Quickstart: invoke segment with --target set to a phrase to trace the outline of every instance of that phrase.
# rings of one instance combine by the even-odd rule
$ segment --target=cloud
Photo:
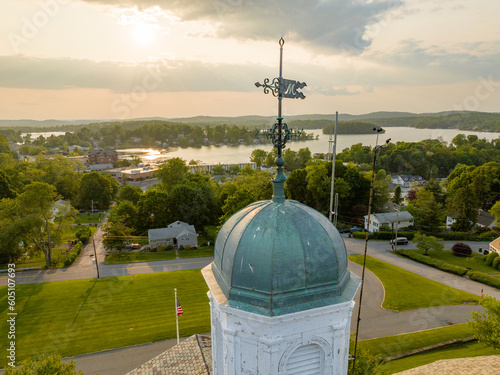
[[[282,36],[293,39],[295,43],[302,43],[305,47],[325,54],[342,52],[350,54],[359,54],[372,43],[366,32],[368,27],[382,21],[385,17],[403,4],[402,0],[347,1],[343,0],[123,0],[84,0],[90,3],[109,5],[122,8],[134,6],[143,10],[158,6],[167,13],[176,17],[181,21],[209,21],[215,30],[215,36],[221,38],[232,38],[240,40],[254,40],[275,41]]]
[[[170,92],[189,91],[251,91],[256,90],[254,82],[269,75],[269,68],[255,65],[219,64],[214,64],[198,61],[174,60],[162,60],[132,64],[112,62],[97,62],[89,60],[42,58],[34,58],[22,56],[0,56],[0,86],[12,88],[51,89],[82,88],[98,88],[107,89],[118,92],[130,92],[141,86],[148,91]]]

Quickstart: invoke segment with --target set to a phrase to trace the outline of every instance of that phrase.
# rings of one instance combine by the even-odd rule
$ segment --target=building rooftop
[[[138,368],[125,375],[212,375],[212,356],[211,337],[203,335],[194,335],[147,362]]]
[[[372,218],[376,218],[379,222],[383,223],[387,222],[389,223],[397,221],[395,220],[401,221],[405,221],[412,220],[415,218],[407,211],[399,211],[399,213],[394,212],[382,213],[371,214]],[[367,215],[365,215],[366,219]]]
[[[293,200],[274,201],[273,200],[255,202],[235,214],[221,227],[216,240],[212,270],[215,277],[230,306],[247,311],[268,316],[276,316],[344,302],[349,298],[348,294],[357,289],[352,287],[351,276],[347,266],[347,254],[344,242],[337,230],[327,218],[316,210]]]
[[[444,360],[439,360],[432,363],[395,374],[396,375],[472,375],[487,375],[500,374],[500,355],[495,355],[491,356],[487,356],[463,358]]]
[[[202,335],[193,335],[180,343],[142,365],[138,368],[125,375],[212,375],[212,348],[210,336]],[[488,375],[500,373],[500,355],[493,355],[491,356],[486,356],[441,360],[425,365],[397,373],[396,375]]]

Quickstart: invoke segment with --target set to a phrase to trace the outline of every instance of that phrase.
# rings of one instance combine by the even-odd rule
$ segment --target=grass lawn
[[[450,326],[412,333],[392,336],[368,340],[360,341],[360,346],[375,355],[379,355],[383,358],[446,341],[457,338],[464,338],[473,336],[473,331],[466,323]],[[430,363],[442,359],[462,358],[467,357],[500,354],[500,350],[495,350],[487,347],[477,342],[471,342],[456,347],[437,350],[400,359],[384,363],[381,367],[387,374],[391,374]]]
[[[467,268],[473,271],[477,271],[482,272],[489,274],[496,274],[500,275],[499,271],[489,266],[487,266],[483,260],[484,256],[478,254],[472,253],[470,257],[460,257],[454,256],[451,250],[445,250],[439,251],[433,250],[429,250],[428,255],[433,258],[443,261],[450,264]],[[418,250],[411,250],[421,254],[424,254],[424,251]]]
[[[43,268],[46,265],[44,253],[40,252],[30,257],[17,262],[16,263],[16,269],[19,269],[39,266]],[[59,268],[64,267],[64,263],[67,258],[67,254],[69,251],[69,249],[52,249],[52,261],[57,263],[51,268]],[[2,268],[6,268],[6,266],[2,266]]]
[[[204,246],[200,247],[197,249],[183,250],[179,250],[178,252],[179,258],[183,258],[204,257],[213,257],[214,255],[214,246],[212,245],[210,246]]]
[[[169,251],[152,253],[141,252],[139,251],[133,252],[127,251],[123,251],[120,253],[116,252],[112,252],[107,254],[105,264],[117,264],[138,262],[142,262],[163,260],[167,260],[176,259],[176,254],[174,250]]]
[[[100,280],[94,279],[68,281],[23,285],[16,286],[16,354],[18,362],[37,353],[56,352],[62,356],[70,356],[102,350],[173,338],[176,336],[175,325],[174,287],[178,289],[178,297],[185,314],[179,318],[180,335],[185,336],[210,331],[210,315],[207,294],[208,289],[199,269],[182,271],[104,278]],[[0,311],[3,316],[7,316],[7,287],[0,287]],[[0,321],[0,332],[7,332],[7,318]],[[6,352],[8,340],[0,340],[0,351]],[[7,358],[3,355],[0,359],[0,366],[5,367]]]
[[[105,264],[116,264],[136,262],[142,262],[177,259],[175,250],[168,250],[170,251],[150,252],[129,252],[127,251],[119,253],[116,252],[108,253]],[[183,250],[178,250],[178,254],[179,258],[212,257],[214,254],[214,246],[204,246],[197,249]]]
[[[406,334],[397,335],[367,340],[360,341],[360,345],[365,349],[369,351],[374,355],[379,355],[383,358],[404,353],[416,349],[436,344],[458,338],[464,338],[474,336],[472,328],[465,324],[456,325],[433,329]]]
[[[92,213],[86,212],[88,213],[81,213],[77,214],[75,218],[75,222],[76,224],[81,223],[90,223],[94,224],[99,223],[101,222],[105,215],[103,212],[97,213]]]
[[[474,341],[472,342],[466,343],[456,347],[452,347],[415,355],[388,362],[381,365],[381,369],[385,371],[388,374],[393,374],[412,368],[420,366],[440,360],[447,359],[461,358],[479,356],[496,355],[500,355],[500,350],[496,350],[483,344]]]
[[[387,309],[401,311],[434,306],[451,305],[455,305],[467,303],[477,303],[479,297],[442,284],[420,276],[369,256],[366,261],[367,268],[375,274],[381,281],[385,289],[385,298],[382,306]],[[349,259],[357,263],[362,265],[363,261],[363,255],[350,255]]]

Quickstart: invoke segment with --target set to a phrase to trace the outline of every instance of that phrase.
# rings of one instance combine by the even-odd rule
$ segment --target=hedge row
[[[65,261],[64,264],[66,267],[69,266],[74,262],[81,252],[82,248],[82,243],[79,241],[77,241],[76,245],[72,248],[68,255],[68,257]]]
[[[443,240],[464,241],[489,241],[494,239],[498,237],[499,233],[493,231],[487,232],[480,235],[472,235],[468,232],[420,232],[423,234],[430,236],[430,235],[434,236]],[[387,240],[389,241],[393,238],[394,234],[388,231],[378,231],[369,234],[369,239],[383,240]],[[405,237],[409,240],[413,240],[414,236],[417,232],[398,231],[397,237]],[[366,233],[362,232],[354,232],[353,237],[359,239],[365,239]]]
[[[467,268],[450,264],[418,253],[414,251],[408,250],[396,250],[397,253],[416,261],[430,266],[444,271],[462,276],[468,272]]]
[[[493,262],[495,258],[499,257],[499,254],[497,252],[491,251],[486,257],[485,264],[488,266],[492,266]]]
[[[474,271],[468,271],[467,276],[471,279],[488,285],[500,289],[500,277],[494,277],[482,272]]]

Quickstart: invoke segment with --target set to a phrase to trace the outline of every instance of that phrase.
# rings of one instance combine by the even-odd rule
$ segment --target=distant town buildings
[[[392,180],[393,184],[398,185],[402,187],[410,187],[410,186],[415,184],[419,185],[423,185],[426,182],[421,176],[417,175],[394,175],[393,177],[392,175]]]
[[[117,180],[118,179],[129,181],[140,181],[153,178],[154,171],[158,169],[157,167],[152,167],[148,166],[146,167],[142,167],[126,169],[122,168],[123,169],[114,169]]]
[[[477,227],[492,229],[495,225],[495,217],[488,212],[480,209],[478,211],[478,216],[476,224]],[[455,213],[446,217],[446,229],[450,229],[452,225],[456,222],[456,219],[458,215],[459,214]]]
[[[112,150],[97,149],[95,150],[89,151],[87,155],[88,159],[88,163],[91,165],[102,164],[110,164],[112,165],[118,161],[118,154],[116,151]]]

